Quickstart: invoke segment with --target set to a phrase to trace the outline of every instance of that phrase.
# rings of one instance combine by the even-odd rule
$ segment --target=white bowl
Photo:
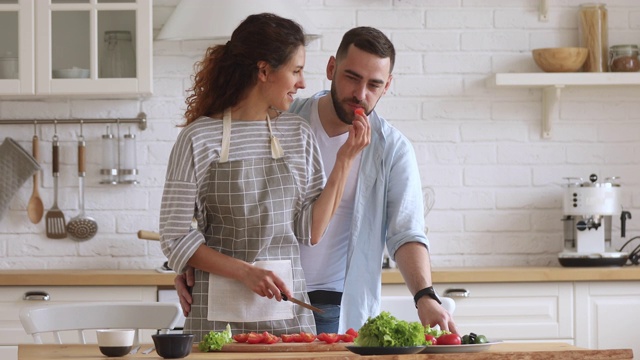
[[[65,69],[53,70],[52,72],[53,78],[88,78],[89,76],[89,71],[88,69],[76,68],[75,67],[70,69]]]

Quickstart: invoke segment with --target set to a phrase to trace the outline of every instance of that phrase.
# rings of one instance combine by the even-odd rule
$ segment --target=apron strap
[[[231,109],[225,109],[223,117],[223,126],[222,143],[220,157],[219,163],[224,163],[228,162],[230,144],[231,122]]]
[[[220,157],[219,162],[224,163],[228,162],[229,154],[230,143],[231,125],[231,111],[229,108],[224,111],[223,120],[223,126],[222,143]],[[284,152],[280,144],[278,139],[273,134],[269,115],[267,113],[267,123],[270,134],[270,138],[271,154],[273,159],[278,159],[284,156]]]
[[[278,139],[273,134],[269,115],[267,113],[267,122],[270,134],[270,141],[272,157],[274,159],[278,159],[284,156],[284,152],[280,144]]]

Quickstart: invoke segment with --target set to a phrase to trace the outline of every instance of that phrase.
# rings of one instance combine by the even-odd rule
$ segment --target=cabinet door
[[[497,283],[485,284],[458,283],[454,284],[435,284],[434,287],[441,297],[450,294],[456,304],[453,316],[459,331],[464,334],[472,332],[486,335],[490,340],[516,340],[521,341],[536,340],[573,342],[573,289],[571,283]],[[405,320],[418,321],[417,315],[410,292],[404,285],[382,285],[382,309],[390,312]],[[398,302],[399,296],[404,296],[405,300],[402,304]]]
[[[34,41],[33,37],[34,29],[34,5],[33,0],[0,0],[0,95],[33,95],[35,90],[34,79]]]
[[[636,358],[640,357],[640,339],[638,335],[637,328],[640,321],[640,287],[638,282],[588,282],[575,284],[576,302],[576,346],[595,349],[611,349],[632,348]]]
[[[152,77],[152,50],[151,0],[41,0],[36,3],[36,46],[37,50],[36,71],[36,92],[40,95],[110,95],[126,97],[151,94]]]

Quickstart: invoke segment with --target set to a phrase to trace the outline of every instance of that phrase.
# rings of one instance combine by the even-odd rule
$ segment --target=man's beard
[[[348,125],[353,125],[353,120],[354,114],[349,113],[343,108],[341,103],[338,98],[336,88],[334,80],[331,85],[331,97],[334,109],[339,119],[344,123]],[[357,100],[354,102],[358,102]]]

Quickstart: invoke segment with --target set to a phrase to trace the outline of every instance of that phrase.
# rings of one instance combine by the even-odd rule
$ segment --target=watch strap
[[[414,302],[417,309],[417,304],[418,300],[424,296],[428,296],[436,301],[440,304],[442,304],[440,299],[438,297],[433,287],[434,286],[430,286],[425,288],[418,291],[414,296]]]

